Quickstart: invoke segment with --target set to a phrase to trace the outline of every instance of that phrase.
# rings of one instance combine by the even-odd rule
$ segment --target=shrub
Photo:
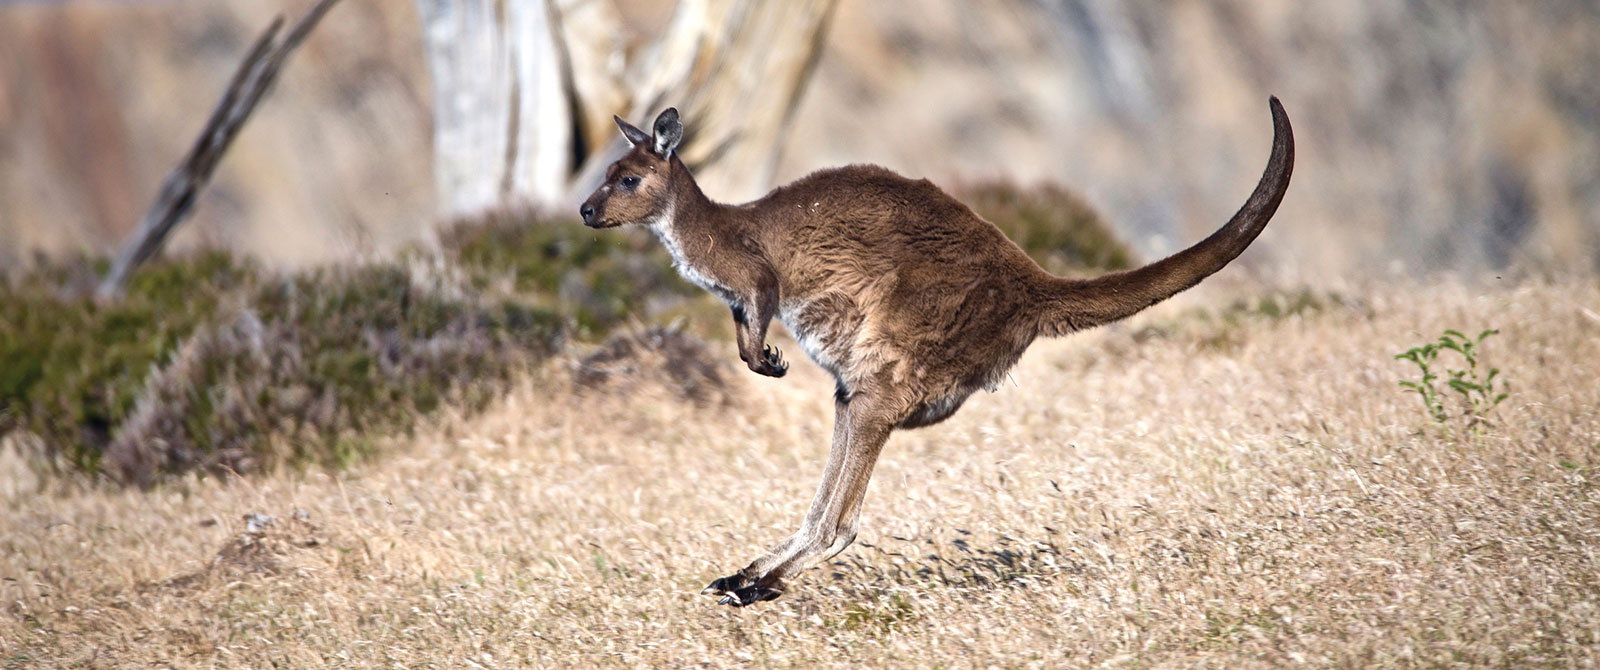
[[[478,404],[517,368],[547,356],[559,343],[562,330],[554,313],[505,300],[487,301],[424,272],[392,264],[318,270],[276,279],[217,253],[154,264],[137,274],[123,299],[103,306],[85,298],[61,297],[48,280],[63,273],[41,272],[9,285],[0,299],[13,316],[1,321],[0,414],[8,417],[5,429],[22,429],[41,438],[48,460],[129,483],[150,484],[164,475],[192,470],[249,472],[284,463],[342,463],[362,455],[365,434],[401,431],[448,399]]]
[[[702,298],[705,292],[680,278],[672,266],[668,254],[652,235],[639,228],[599,231],[586,228],[573,219],[542,219],[529,210],[511,208],[448,224],[441,236],[442,252],[466,273],[472,286],[478,290],[513,294],[567,314],[582,335],[601,336],[627,318],[645,312],[658,313],[688,299]]]
[[[92,284],[95,268],[84,259],[44,266],[20,278],[0,283],[0,421],[0,435],[18,429],[37,434],[72,467],[91,472],[98,471],[102,448],[134,404],[147,372],[161,362],[215,310],[222,296],[253,283],[256,270],[237,264],[224,253],[208,253],[151,266],[131,280],[125,300],[100,305],[73,287]]]
[[[1061,187],[1047,184],[1022,189],[1008,182],[987,182],[963,186],[956,195],[978,214],[993,223],[1034,258],[1046,270],[1057,275],[1077,273],[1087,270],[1117,270],[1132,267],[1135,261],[1132,252],[1113,233],[1094,210],[1072,192]]]
[[[703,341],[685,333],[674,325],[614,333],[596,350],[578,359],[574,371],[574,380],[579,388],[588,391],[624,395],[636,392],[641,382],[667,388],[672,394],[701,406],[726,406],[734,403],[726,368],[717,363],[719,357],[708,349]]]

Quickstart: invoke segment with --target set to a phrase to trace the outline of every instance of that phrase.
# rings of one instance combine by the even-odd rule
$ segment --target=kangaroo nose
[[[580,209],[580,213],[585,223],[589,223],[593,219],[595,212],[594,207],[589,204],[583,204]]]

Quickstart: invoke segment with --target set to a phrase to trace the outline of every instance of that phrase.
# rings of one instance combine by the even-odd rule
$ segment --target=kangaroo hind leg
[[[889,435],[906,413],[889,409],[875,394],[857,392],[847,397],[842,395],[836,400],[836,419],[832,445],[822,480],[798,531],[746,567],[731,575],[713,581],[703,592],[722,595],[719,603],[740,606],[777,598],[784,590],[783,579],[842,551],[854,540],[867,487],[878,456]]]

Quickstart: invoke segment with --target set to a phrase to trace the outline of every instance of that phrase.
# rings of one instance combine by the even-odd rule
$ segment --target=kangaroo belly
[[[794,299],[780,301],[778,317],[810,358],[837,378],[849,367],[852,357],[852,348],[862,328],[862,313],[853,300],[836,293],[806,300]]]
[[[919,404],[912,411],[898,426],[902,428],[916,428],[936,424],[948,418],[955,413],[972,393],[973,389],[962,389],[954,393]]]

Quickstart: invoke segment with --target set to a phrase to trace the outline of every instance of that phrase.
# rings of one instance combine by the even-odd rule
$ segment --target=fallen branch
[[[161,250],[173,229],[187,217],[200,192],[208,183],[217,165],[261,99],[271,87],[288,55],[295,50],[337,0],[320,0],[306,12],[279,43],[276,38],[284,23],[283,16],[278,16],[253,45],[231,80],[227,89],[191,148],[179,164],[164,180],[157,197],[119,253],[96,292],[100,300],[119,296],[133,270]]]

